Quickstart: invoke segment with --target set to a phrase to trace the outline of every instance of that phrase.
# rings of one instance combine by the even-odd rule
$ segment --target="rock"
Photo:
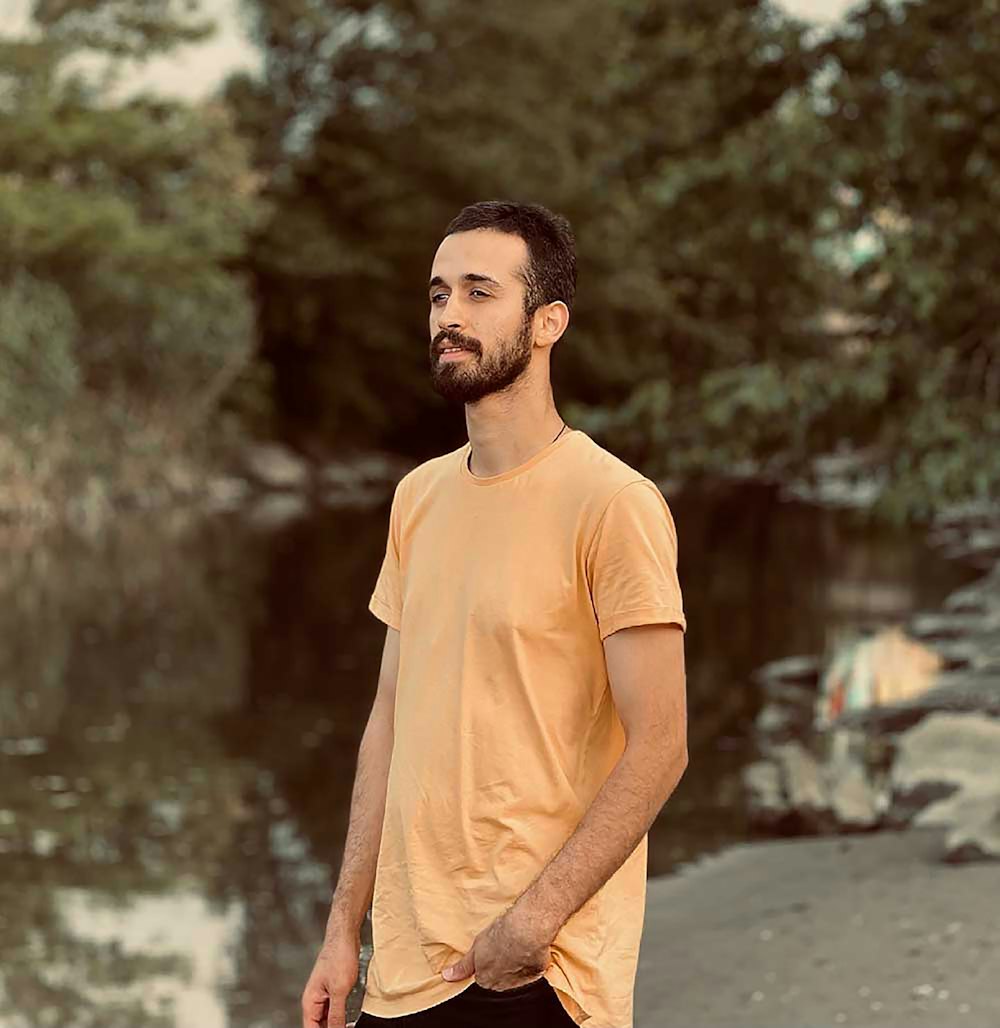
[[[274,494],[257,499],[246,508],[246,522],[256,530],[269,531],[278,529],[306,514],[307,508],[304,500],[300,495],[285,493],[287,494]]]
[[[391,454],[378,451],[372,451],[353,456],[346,459],[329,461],[318,471],[318,477],[321,483],[333,489],[342,488],[350,489],[360,486],[375,484],[385,485],[397,482],[413,465],[404,459]]]
[[[796,706],[807,712],[811,720],[816,702],[816,691],[813,687],[779,679],[772,679],[761,683],[761,688],[769,700],[784,705]]]
[[[828,811],[830,806],[824,787],[820,766],[815,757],[798,742],[789,742],[776,747],[771,752],[780,769],[783,788],[789,806],[806,817]]]
[[[996,524],[997,516],[996,503],[983,499],[953,504],[937,513],[934,517],[934,524],[941,526],[951,526],[966,530],[977,527],[989,527]]]
[[[794,719],[786,708],[779,704],[773,703],[766,703],[761,708],[755,720],[755,729],[758,734],[772,739],[776,739],[791,735],[794,730]]]
[[[322,494],[320,500],[324,506],[336,507],[374,506],[383,502],[391,495],[393,486],[413,467],[411,463],[394,455],[376,451],[353,456],[342,461],[329,461],[319,471],[317,477]]]
[[[798,655],[768,662],[756,670],[751,677],[756,682],[765,687],[776,682],[804,685],[815,688],[818,684],[821,664],[820,658],[814,655]]]
[[[749,765],[743,769],[742,780],[747,799],[748,814],[752,825],[769,830],[775,829],[785,820],[789,813],[788,806],[783,793],[779,768],[771,761],[760,761]]]
[[[847,454],[833,453],[815,457],[809,474],[781,483],[781,495],[786,498],[795,498],[830,507],[858,508],[869,509],[884,490],[887,478],[885,470],[865,455],[856,452]]]
[[[243,460],[248,473],[263,487],[275,490],[297,490],[307,487],[310,477],[310,471],[307,463],[287,447],[274,443],[252,445],[244,451]]]
[[[831,809],[839,825],[857,829],[874,827],[879,823],[885,803],[881,800],[861,764],[851,758],[840,758],[827,764],[824,769],[825,783]]]
[[[1000,555],[1000,531],[993,527],[972,531],[967,538],[968,553],[986,553],[990,555]]]
[[[1000,718],[1000,675],[993,671],[939,671],[934,687],[917,697],[895,704],[848,712],[840,716],[836,722],[837,726],[862,728],[874,733],[898,733],[911,728],[934,712],[974,712]]]
[[[240,507],[246,501],[252,490],[250,485],[245,479],[234,476],[216,476],[207,481],[205,490],[206,494],[205,505],[214,510],[230,510]]]
[[[992,859],[1000,859],[1000,796],[987,800],[981,800],[967,807],[959,821],[946,837],[943,860],[953,863]]]
[[[929,716],[917,726],[901,735],[897,743],[897,754],[890,773],[893,794],[912,806],[912,798],[923,790],[933,796],[937,789],[939,796],[918,812],[914,820],[921,825],[949,825],[954,823],[963,805],[975,800],[992,800],[1000,806],[1000,721],[978,714],[957,714],[938,712]],[[939,790],[948,790],[943,796]]]
[[[755,720],[755,730],[761,743],[766,746],[789,741],[801,737],[809,732],[813,714],[811,704],[807,706],[800,703],[767,702],[762,706]]]
[[[362,486],[366,480],[366,476],[361,468],[356,465],[346,461],[328,462],[321,468],[318,474],[319,479],[324,485],[339,490],[351,490]]]
[[[395,482],[413,466],[405,460],[388,453],[374,451],[360,455],[353,460],[353,465],[364,480],[371,482]]]
[[[925,641],[954,639],[972,635],[983,635],[1000,632],[1000,612],[972,613],[953,611],[948,611],[941,613],[923,613],[915,615],[911,618],[908,626],[910,634]]]
[[[965,669],[976,670],[992,670],[1000,673],[1000,633],[993,635],[975,636],[939,641],[934,643],[934,649],[942,658],[943,662],[942,666],[945,671],[952,671]]]
[[[944,603],[946,610],[959,613],[1000,616],[1000,575],[994,573],[986,575],[972,583],[956,590],[947,597]]]
[[[892,792],[885,820],[888,825],[897,829],[907,827],[917,822],[925,811],[934,811],[938,804],[949,800],[961,792],[960,787],[952,783],[930,782],[918,785],[908,791]],[[936,821],[933,812],[930,819],[932,824]]]

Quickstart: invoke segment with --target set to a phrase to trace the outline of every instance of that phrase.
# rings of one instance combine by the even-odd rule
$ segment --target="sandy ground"
[[[755,843],[737,847],[672,876],[650,880],[635,994],[635,1028],[691,1028],[729,1026],[824,1028],[841,1025],[994,1028],[1000,1027],[1000,862],[952,866],[940,862],[941,834],[924,830],[859,836]]]

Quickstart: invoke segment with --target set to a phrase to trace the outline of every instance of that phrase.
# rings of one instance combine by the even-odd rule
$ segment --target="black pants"
[[[415,1013],[394,1018],[381,1018],[363,1012],[356,1023],[356,1028],[481,1028],[575,1028],[575,1023],[566,1011],[553,988],[544,977],[533,982],[509,990],[497,991],[485,989],[474,982],[462,993],[434,1006]]]

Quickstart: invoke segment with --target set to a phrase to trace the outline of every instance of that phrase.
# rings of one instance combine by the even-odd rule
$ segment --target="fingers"
[[[346,997],[334,997],[322,992],[307,991],[303,996],[302,1005],[302,1028],[348,1028],[346,1021]]]
[[[330,997],[326,1028],[346,1028],[346,997]]]
[[[302,997],[302,1028],[329,1028],[336,1022],[329,1022],[327,1017],[329,1001],[325,991],[308,988]]]

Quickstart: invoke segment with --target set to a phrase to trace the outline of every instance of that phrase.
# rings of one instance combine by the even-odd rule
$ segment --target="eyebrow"
[[[467,282],[481,282],[489,284],[497,288],[503,288],[501,284],[490,276],[476,273],[467,273],[462,275],[460,281]],[[443,278],[439,276],[435,276],[430,279],[429,285],[429,289],[439,285],[445,285],[447,284]]]

